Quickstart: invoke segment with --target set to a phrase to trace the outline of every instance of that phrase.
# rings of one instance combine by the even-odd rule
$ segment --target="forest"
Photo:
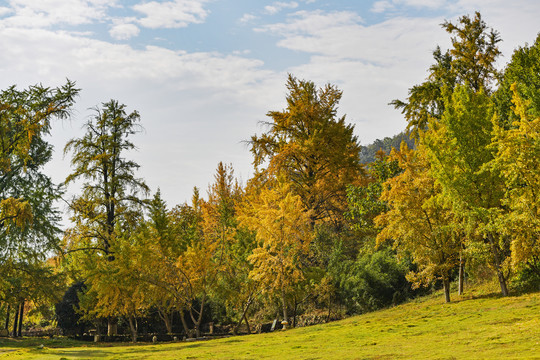
[[[69,118],[80,90],[70,79],[62,87],[31,86],[22,90],[13,85],[0,93],[0,335],[19,337],[25,332],[59,328],[65,336],[124,334],[133,343],[144,334],[171,334],[196,339],[207,333],[254,333],[276,319],[282,328],[311,325],[392,306],[436,289],[444,289],[442,303],[466,292],[468,283],[495,280],[503,297],[513,292],[538,291],[540,279],[540,35],[534,44],[518,47],[505,67],[498,69],[500,35],[477,14],[441,24],[453,44],[446,51],[437,46],[425,80],[409,88],[408,98],[390,102],[408,121],[403,133],[362,148],[346,118],[337,116],[342,91],[332,83],[322,86],[288,75],[285,109],[268,111],[265,131],[246,140],[253,162],[253,175],[244,185],[236,179],[233,166],[220,161],[208,189],[194,188],[192,199],[184,204],[167,204],[158,189],[151,189],[137,176],[138,164],[129,159],[133,136],[143,130],[141,116],[114,99],[97,106],[86,123],[84,137],[71,139],[63,150],[73,169],[63,184],[55,184],[43,169],[52,158],[52,145],[46,141],[55,120]],[[70,223],[67,229],[60,229],[59,201],[68,202]],[[68,186],[81,185],[81,192],[69,200],[64,197]]]

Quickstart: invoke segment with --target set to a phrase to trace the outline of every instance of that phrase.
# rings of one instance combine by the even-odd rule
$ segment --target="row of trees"
[[[444,285],[446,301],[450,301],[449,282],[454,268],[465,261],[475,264],[488,264],[496,274],[503,296],[509,295],[508,280],[513,271],[540,274],[538,264],[538,180],[537,171],[539,147],[537,121],[539,113],[537,99],[540,86],[538,68],[540,36],[532,47],[518,48],[503,73],[496,70],[495,61],[500,53],[497,46],[500,40],[497,32],[488,27],[477,12],[474,18],[461,17],[458,26],[447,22],[442,25],[452,36],[453,48],[443,54],[439,48],[434,52],[435,64],[430,68],[428,79],[423,83],[411,88],[406,102],[394,101],[394,105],[402,110],[416,139],[416,147],[414,151],[404,146],[390,157],[398,161],[402,173],[387,182],[381,197],[391,208],[375,220],[383,229],[377,237],[378,241],[393,240],[396,247],[412,255],[420,270],[410,279],[419,283],[441,278]]]
[[[336,114],[342,92],[331,84],[318,89],[313,82],[288,77],[286,109],[268,112],[267,131],[249,140],[255,173],[245,186],[236,181],[232,167],[220,162],[205,199],[195,187],[192,201],[169,208],[158,190],[153,194],[136,172],[139,166],[126,156],[135,147],[130,138],[141,129],[139,114],[114,100],[103,104],[87,122],[85,136],[69,141],[64,152],[71,155],[73,172],[65,181],[82,183],[82,193],[69,200],[72,224],[59,241],[54,202],[63,192],[39,171],[50,158],[50,146],[44,140],[53,117],[66,117],[78,91],[71,82],[58,89],[35,87],[21,93],[12,88],[2,94],[2,207],[2,277],[1,292],[7,329],[11,309],[25,309],[24,303],[47,304],[65,285],[74,284],[64,297],[68,310],[57,305],[57,313],[86,319],[99,329],[106,324],[112,334],[119,320],[128,325],[134,342],[150,313],[159,316],[169,334],[180,327],[187,336],[200,336],[204,322],[212,320],[232,324],[236,333],[243,323],[250,333],[250,319],[273,318],[278,310],[286,324],[295,325],[301,312],[324,313],[328,320],[337,314],[364,312],[397,303],[417,294],[421,285],[442,284],[446,301],[450,301],[450,282],[457,276],[461,293],[465,274],[472,278],[478,269],[491,268],[498,280],[503,295],[507,295],[510,276],[531,280],[539,277],[538,214],[539,91],[540,37],[534,45],[517,49],[503,73],[496,70],[499,36],[476,14],[442,26],[452,35],[452,48],[445,52],[437,47],[427,81],[411,88],[407,99],[392,104],[403,111],[415,143],[388,154],[379,151],[374,161],[363,165],[354,127]],[[55,251],[56,264],[43,261]],[[22,311],[16,311],[14,325],[21,323]]]

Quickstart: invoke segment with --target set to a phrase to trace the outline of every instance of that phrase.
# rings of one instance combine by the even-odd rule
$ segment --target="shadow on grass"
[[[105,349],[101,346],[98,348],[89,347],[81,348],[68,348],[56,349],[52,348],[40,349],[33,349],[28,352],[34,355],[45,354],[49,356],[58,356],[59,359],[63,358],[70,359],[88,359],[111,358],[127,358],[131,359],[135,357],[144,357],[150,355],[155,356],[162,352],[170,352],[171,348],[165,347],[153,346],[153,344],[145,343],[132,344],[124,343],[123,345],[111,346]],[[182,348],[193,348],[201,346],[203,344],[190,344]]]
[[[60,348],[58,347],[67,348],[78,347],[92,345],[92,343],[84,342],[66,338],[52,338],[26,337],[21,338],[0,338],[0,348],[28,348],[37,347],[43,345],[49,348]]]

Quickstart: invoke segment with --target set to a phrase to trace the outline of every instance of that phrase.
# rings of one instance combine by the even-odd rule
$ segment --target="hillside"
[[[37,349],[39,342],[26,340],[17,343],[6,339],[0,341],[0,359],[81,359],[88,358],[111,359],[259,359],[411,359],[523,359],[540,358],[540,293],[503,298],[497,295],[495,287],[488,290],[484,288],[471,291],[461,299],[454,295],[454,302],[444,305],[441,292],[396,307],[359,316],[328,324],[267,334],[234,337],[204,342],[125,345],[99,345],[59,340],[46,340],[44,349]]]
[[[405,141],[410,148],[414,148],[415,144],[414,140],[410,138],[409,134],[406,132],[402,132],[398,134],[391,137],[386,137],[383,139],[377,139],[372,143],[365,146],[361,146],[360,161],[365,164],[369,163],[374,161],[376,153],[380,150],[383,150],[387,154],[389,154],[393,147],[399,150],[402,141]]]

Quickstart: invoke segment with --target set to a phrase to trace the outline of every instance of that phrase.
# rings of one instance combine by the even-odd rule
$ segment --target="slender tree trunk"
[[[108,321],[107,326],[107,335],[110,336],[117,335],[117,319],[114,319],[110,317],[106,320]]]
[[[284,285],[282,283],[281,285],[281,289],[283,313],[284,322],[286,322],[287,323],[283,325],[283,329],[285,330],[289,321],[288,320],[287,307],[286,302]]]
[[[246,315],[252,302],[252,297],[250,296],[244,308],[240,319],[237,324],[233,330],[233,334],[237,334],[241,325],[242,321],[246,320],[245,321],[247,326],[248,332],[248,334],[252,334],[251,333],[248,321]]]
[[[464,291],[464,272],[465,262],[463,256],[462,251],[460,251],[460,258],[459,271],[459,275],[458,280],[459,278],[458,285],[458,295],[463,295]]]
[[[7,304],[6,313],[5,330],[9,330],[10,313],[11,309],[10,310],[10,305],[9,303]]]
[[[135,343],[137,342],[137,337],[138,333],[137,328],[137,319],[132,316],[130,316],[128,317],[130,329],[132,336],[132,342]]]
[[[23,299],[20,305],[19,318],[18,337],[22,337],[22,329],[24,310],[24,306],[25,302]]]
[[[297,300],[295,295],[294,300],[293,318],[293,320],[292,327],[294,328],[296,327],[297,311],[297,309],[298,305]]]
[[[183,328],[186,335],[186,338],[189,338],[190,336],[190,334],[188,326],[185,318],[185,314],[184,310],[181,310],[180,312],[180,316]]]
[[[205,302],[206,300],[206,295],[207,294],[203,295],[201,302],[199,314],[197,320],[195,324],[196,336],[197,338],[201,337],[201,331],[200,331],[203,314]]]
[[[446,303],[450,303],[451,302],[450,295],[450,283],[449,278],[447,274],[446,273],[443,277],[443,285],[445,297],[445,301]]]
[[[19,312],[19,306],[15,307],[15,312],[14,317],[13,328],[12,337],[17,337],[18,332],[17,331],[18,320]]]
[[[171,334],[173,332],[172,329],[172,314],[169,313],[163,310],[158,310],[158,313],[160,317],[164,322],[167,330],[167,333]]]
[[[245,321],[247,329],[247,333],[250,334],[251,334],[251,330],[250,327],[249,322],[245,313],[244,312],[243,318]]]
[[[495,243],[495,240],[492,234],[488,234],[488,239],[490,243],[493,259],[497,274],[499,282],[501,289],[501,294],[508,297],[509,293],[507,286],[505,277],[502,269],[501,262],[499,256],[499,251],[498,247]]]

